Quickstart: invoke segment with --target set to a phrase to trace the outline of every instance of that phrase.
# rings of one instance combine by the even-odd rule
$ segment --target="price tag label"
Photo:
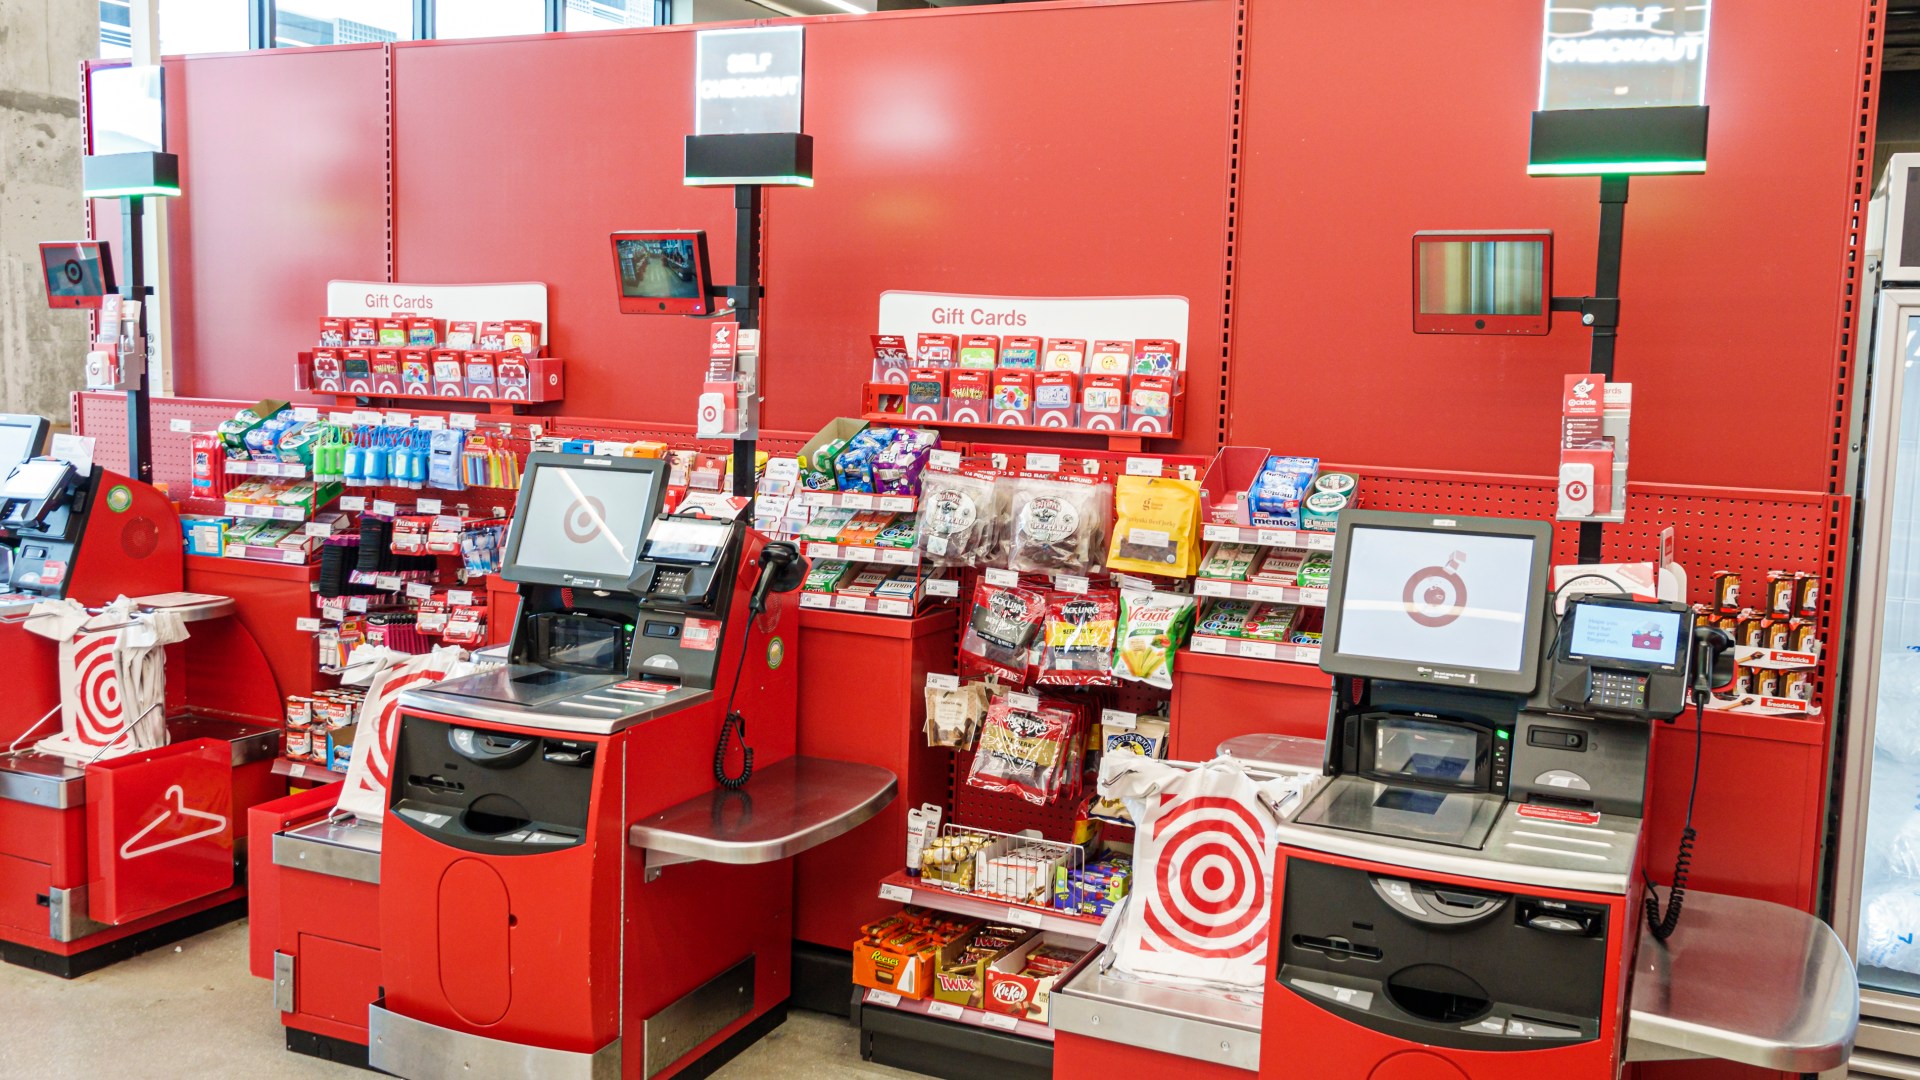
[[[1026,469],[1030,471],[1047,472],[1059,472],[1061,460],[1059,453],[1038,453],[1028,452],[1026,456]]]
[[[1251,584],[1246,586],[1246,597],[1253,600],[1278,603],[1286,601],[1287,593],[1286,587]],[[1219,593],[1218,595],[1226,595],[1226,593]]]
[[[386,591],[397,592],[401,590],[403,583],[397,575],[377,575],[375,581],[376,588]]]
[[[1207,524],[1203,530],[1203,539],[1210,542],[1232,542],[1237,540],[1240,530],[1234,526],[1214,524]]]
[[[869,989],[865,998],[867,1003],[892,1008],[898,1007],[902,1000],[900,995],[894,992]]]
[[[929,1015],[955,1020],[961,1019],[964,1014],[964,1008],[956,1003],[935,1000],[928,1002],[927,1011]]]
[[[1085,576],[1062,574],[1056,574],[1053,579],[1055,588],[1060,592],[1083,594],[1089,592],[1090,584],[1089,579]]]
[[[317,408],[311,407],[295,407],[293,411],[295,419],[302,422],[316,422],[319,418],[319,412]]]
[[[351,495],[344,495],[339,500],[340,509],[348,511],[364,511],[367,499],[363,496]]]
[[[800,505],[809,507],[820,506],[831,506],[833,498],[832,493],[814,490],[804,490],[799,493],[797,498]]]
[[[1127,475],[1153,477],[1158,477],[1162,475],[1163,467],[1162,459],[1155,457],[1128,457],[1125,463],[1125,471]]]
[[[1304,588],[1299,591],[1298,603],[1307,606],[1326,606],[1328,599],[1328,590],[1324,588]]]
[[[957,690],[961,683],[956,675],[944,673],[928,673],[926,677],[926,685],[931,688],[945,690]]]
[[[1240,655],[1251,658],[1272,660],[1278,658],[1278,649],[1274,643],[1267,642],[1245,641],[1240,644]]]
[[[1102,709],[1101,718],[1103,726],[1110,726],[1125,729],[1132,729],[1137,726],[1138,714],[1131,712],[1114,709]]]
[[[416,512],[423,514],[440,514],[442,510],[442,501],[438,499],[422,498],[416,500]]]
[[[192,424],[190,418],[178,417],[169,419],[169,431],[176,433],[191,433],[192,429]]]
[[[1019,1024],[1019,1019],[1009,1015],[991,1011],[982,1011],[981,1016],[982,1025],[1008,1031],[1017,1031]]]
[[[1167,548],[1171,542],[1170,534],[1166,531],[1134,527],[1128,530],[1128,543],[1138,547]]]
[[[1039,910],[1018,906],[1010,906],[1007,915],[1007,920],[1013,924],[1027,927],[1036,928],[1041,926],[1043,915]]]
[[[804,608],[828,609],[832,608],[832,598],[829,594],[814,592],[803,592],[800,598],[800,606]]]
[[[338,600],[324,602],[321,608],[322,618],[333,621],[340,621],[345,616],[345,609],[343,603]]]
[[[840,610],[855,612],[863,611],[866,598],[852,595],[834,596],[834,607]]]
[[[355,410],[352,415],[356,424],[373,425],[380,425],[385,414],[378,410]]]
[[[1196,635],[1190,639],[1193,652],[1224,655],[1226,651],[1226,643],[1224,639]]]
[[[1155,583],[1150,579],[1122,573],[1114,573],[1113,578],[1116,585],[1124,591],[1135,591],[1150,592],[1155,591]]]
[[[333,411],[328,413],[328,423],[337,426],[351,426],[354,422],[354,414],[350,412]]]
[[[987,568],[984,573],[985,579],[989,584],[1004,587],[1013,587],[1018,585],[1019,581],[1018,573],[1009,569],[1001,568]]]
[[[913,898],[913,889],[890,883],[882,883],[879,887],[879,899],[905,903],[910,903]]]
[[[347,605],[349,610],[356,613],[363,613],[368,610],[369,602],[367,596],[355,596],[347,598]]]
[[[849,492],[841,494],[840,499],[842,507],[863,510],[873,508],[875,500],[872,494]]]
[[[318,632],[321,628],[320,619],[312,617],[302,617],[296,619],[296,630],[303,632]]]
[[[1196,579],[1194,589],[1195,595],[1213,597],[1224,597],[1230,595],[1233,583],[1210,579]]]
[[[929,465],[935,469],[956,470],[960,468],[962,459],[959,451],[947,450],[934,450],[929,452]]]
[[[916,506],[916,499],[911,496],[880,496],[876,502],[877,508],[884,511],[901,512],[912,512]]]
[[[406,584],[405,593],[409,598],[424,600],[430,600],[433,594],[433,588],[431,584],[420,582]]]
[[[1013,708],[1031,712],[1039,710],[1039,701],[1037,695],[1023,692],[1008,693],[1008,703]]]
[[[927,581],[925,587],[927,595],[931,597],[952,598],[958,598],[959,584],[957,580],[945,578],[935,578]]]
[[[878,553],[880,562],[897,565],[912,565],[915,560],[913,551],[909,549],[880,549]]]
[[[397,514],[397,506],[393,501],[385,500],[375,500],[372,505],[374,513],[381,515],[391,516]]]
[[[1273,529],[1264,528],[1256,530],[1256,543],[1268,546],[1284,546],[1292,543],[1295,538],[1291,530]]]
[[[448,595],[450,606],[475,606],[475,597],[472,590],[451,590]]]
[[[877,602],[876,607],[878,614],[888,616],[903,617],[912,615],[912,606],[909,601],[897,599],[882,599]]]
[[[308,522],[303,528],[303,535],[310,537],[326,537],[332,535],[331,526],[323,523]]]
[[[433,416],[421,416],[416,419],[416,426],[422,430],[434,431],[446,429],[447,424],[444,418]]]
[[[474,414],[464,413],[453,413],[448,416],[448,426],[453,429],[472,430],[476,427],[476,419]]]

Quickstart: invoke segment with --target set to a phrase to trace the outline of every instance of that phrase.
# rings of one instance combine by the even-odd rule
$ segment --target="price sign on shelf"
[[[321,628],[320,619],[311,617],[302,617],[296,619],[296,630],[303,632],[318,632]]]
[[[1058,453],[1041,453],[1029,452],[1026,456],[1026,468],[1031,471],[1044,472],[1056,472],[1060,470],[1061,458]]]
[[[1010,906],[1007,915],[1007,920],[1012,924],[1033,928],[1041,926],[1043,916],[1041,911],[1021,906]]]
[[[1012,692],[1007,695],[1009,705],[1013,708],[1031,712],[1039,709],[1039,701],[1037,695],[1028,693]]]
[[[1119,728],[1132,729],[1137,726],[1138,715],[1133,712],[1114,709],[1103,709],[1101,716],[1103,725]]]
[[[890,1008],[897,1008],[901,1003],[901,995],[894,992],[869,989],[865,999],[867,1003]]]
[[[991,1011],[984,1011],[980,1014],[982,1025],[1008,1031],[1017,1031],[1020,1019],[1009,1015]]]
[[[373,512],[379,515],[392,516],[397,514],[398,509],[396,503],[386,500],[375,500],[373,504]]]
[[[470,590],[451,590],[448,595],[450,606],[474,606],[475,602],[474,593]]]
[[[913,898],[913,889],[890,883],[882,883],[879,888],[879,898],[883,900],[905,903],[910,903]]]
[[[1089,579],[1084,576],[1064,574],[1055,574],[1054,583],[1056,589],[1061,592],[1083,594],[1089,592],[1090,586]]]
[[[1127,475],[1135,476],[1158,477],[1162,475],[1163,465],[1162,459],[1154,457],[1130,457],[1126,459],[1125,470]]]
[[[473,430],[477,424],[475,414],[465,413],[451,413],[448,417],[448,426],[454,429]]]
[[[423,514],[440,514],[442,510],[442,503],[440,499],[421,498],[416,500],[416,512]]]
[[[1002,568],[986,568],[984,575],[988,584],[1004,587],[1013,587],[1019,584],[1019,574],[1013,570]]]
[[[423,582],[414,582],[407,585],[404,592],[409,598],[425,600],[431,599],[433,592],[433,585]]]
[[[928,1002],[927,1009],[928,1014],[952,1020],[958,1020],[962,1018],[965,1011],[963,1007],[951,1002],[934,1000]]]
[[[365,595],[348,597],[347,604],[349,610],[356,613],[363,613],[367,611],[369,606],[367,597]]]
[[[958,580],[946,578],[935,578],[927,581],[925,587],[927,595],[931,597],[958,598]]]
[[[366,498],[362,496],[344,495],[339,498],[339,505],[342,510],[359,512],[364,510],[366,506]]]
[[[926,685],[934,689],[951,690],[957,690],[961,683],[955,674],[929,672],[926,677]]]

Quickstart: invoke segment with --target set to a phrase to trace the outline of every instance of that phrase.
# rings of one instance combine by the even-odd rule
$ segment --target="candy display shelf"
[[[1203,539],[1208,542],[1229,542],[1317,551],[1333,551],[1336,538],[1332,532],[1216,524],[1208,524],[1203,527]]]
[[[832,491],[803,490],[796,495],[796,500],[800,505],[810,507],[837,507],[850,509],[907,512],[916,511],[918,500],[914,495],[893,495]]]
[[[1091,938],[1097,933],[1104,920],[1103,916],[1084,916],[951,891],[924,883],[902,871],[896,871],[881,880],[879,887],[880,898],[965,916],[1030,927],[1044,931]]]
[[[1326,607],[1328,592],[1326,588],[1304,588],[1293,586],[1261,584],[1205,578],[1196,578],[1193,591],[1196,596],[1230,598],[1313,607]]]
[[[881,548],[863,545],[845,545],[810,541],[805,544],[805,556],[811,560],[821,559],[879,563],[901,566],[917,566],[920,562],[920,554],[917,549],[905,548]]]
[[[1194,652],[1199,653],[1318,666],[1320,660],[1321,646],[1257,641],[1229,637],[1194,634],[1189,645]]]
[[[889,991],[867,989],[863,996],[863,1004],[948,1020],[953,1022],[988,1028],[1047,1042],[1054,1041],[1054,1030],[1050,1025],[1008,1015],[931,999],[908,999]]]

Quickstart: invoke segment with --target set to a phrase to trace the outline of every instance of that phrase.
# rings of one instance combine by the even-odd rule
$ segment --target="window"
[[[242,51],[249,47],[249,8],[252,0],[158,0],[159,50],[162,55],[174,55]],[[101,57],[126,57],[131,55],[131,23],[130,0],[100,0]]]
[[[562,29],[569,32],[652,25],[654,0],[566,0]]]
[[[544,0],[438,0],[435,4],[435,37],[445,39],[534,34],[546,32]]]
[[[319,45],[387,42],[412,38],[412,12],[410,0],[279,0],[275,5],[273,47],[301,47]]]

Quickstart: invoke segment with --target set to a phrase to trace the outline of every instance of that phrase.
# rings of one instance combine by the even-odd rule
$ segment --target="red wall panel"
[[[290,397],[294,353],[313,344],[328,279],[386,279],[386,102],[384,50],[379,45],[168,59],[168,141],[181,156],[182,196],[170,202],[173,336],[176,394],[256,400]]]
[[[1546,338],[1445,337],[1410,333],[1410,234],[1421,229],[1551,227],[1555,232],[1555,292],[1572,295],[1591,291],[1598,216],[1596,178],[1529,178],[1525,173],[1530,111],[1538,101],[1539,0],[1424,5],[1368,0],[1349,4],[1249,3],[1231,437],[1335,460],[1386,460],[1401,466],[1542,474],[1555,470],[1555,401],[1562,373],[1586,369],[1590,337],[1574,316],[1560,315]],[[1633,472],[1635,480],[1823,490],[1833,408],[1837,320],[1853,126],[1859,112],[1858,58],[1861,4],[1716,4],[1706,98],[1712,111],[1707,174],[1633,179],[1626,214],[1618,377],[1636,383]],[[1744,447],[1764,448],[1769,465],[1758,473]]]

